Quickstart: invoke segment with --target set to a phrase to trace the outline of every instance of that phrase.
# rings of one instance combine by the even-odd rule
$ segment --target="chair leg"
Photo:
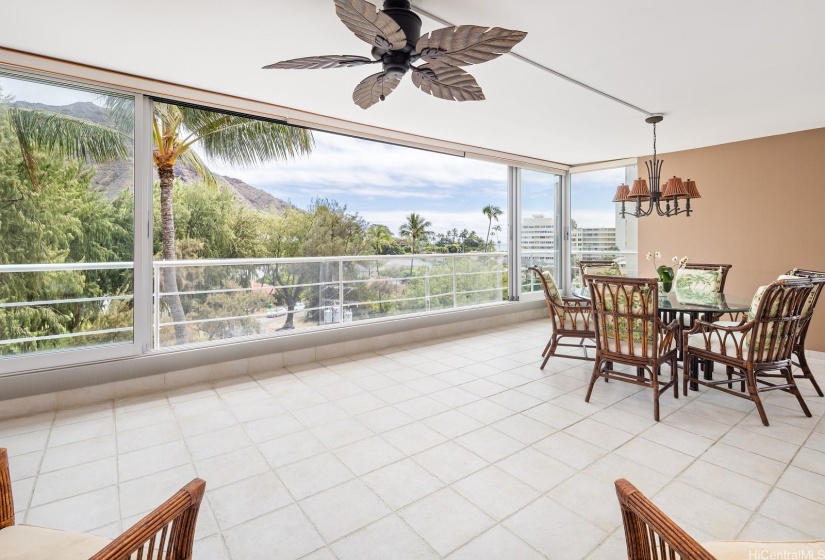
[[[554,337],[550,339],[544,349],[541,355],[543,357],[546,355],[553,342],[554,338]]]
[[[677,400],[679,397],[678,368],[678,356],[674,354],[671,360],[670,366],[671,370],[671,381],[673,382],[674,396]]]
[[[786,376],[788,383],[792,386],[790,392],[795,395],[804,413],[808,417],[812,417],[811,413],[800,392],[796,384],[790,367],[783,369]]]
[[[543,370],[549,360],[555,353],[558,346],[558,338],[555,334],[551,340],[551,346],[544,359],[540,367],[541,370]]]
[[[594,363],[594,367],[589,384],[587,393],[585,398],[585,402],[589,402],[595,383],[598,378],[598,374],[600,370],[601,360],[597,353]]]
[[[688,396],[688,388],[690,380],[690,364],[692,359],[693,359],[689,352],[685,351],[683,355],[683,392],[684,396]]]
[[[762,422],[764,426],[770,426],[756,385],[755,374],[752,370],[746,370],[745,372],[747,379],[747,389],[752,401],[754,402]]]
[[[799,365],[803,372],[806,378],[812,383],[813,387],[819,396],[821,397],[825,396],[822,390],[815,379],[809,366],[804,352],[804,348],[799,348],[795,353],[799,361]]]
[[[728,389],[732,389],[733,384],[732,381],[734,369],[732,366],[726,366],[726,371],[727,377],[729,381],[728,385]]]
[[[651,377],[651,387],[653,391],[654,403],[654,420],[659,423],[660,417],[660,409],[659,396],[660,398],[659,390],[658,377],[654,373],[658,368],[658,364],[652,368]],[[639,368],[639,370],[644,371],[644,368]]]

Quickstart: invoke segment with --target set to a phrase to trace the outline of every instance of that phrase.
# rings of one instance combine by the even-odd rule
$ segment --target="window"
[[[499,302],[507,298],[507,170],[505,166],[188,107],[156,102],[153,115],[160,135],[181,140],[188,136],[197,139],[172,162],[162,152],[156,159],[154,261],[155,284],[155,347],[169,347],[249,336],[269,336],[387,317]]]
[[[631,183],[636,177],[636,166],[630,166],[604,170],[571,174],[571,253],[572,257],[571,276],[575,288],[581,288],[580,271],[578,265],[579,260],[616,260],[628,276],[637,276],[638,265],[637,258],[637,219],[630,216],[622,219],[619,205],[612,202],[617,186],[622,183]]]
[[[53,84],[0,73],[0,303],[0,353],[1,357],[40,356],[72,350],[119,347],[129,354],[134,338],[133,298],[134,294],[134,98]],[[17,366],[4,361],[6,371]],[[59,358],[58,364],[66,365],[66,358]]]
[[[543,291],[540,282],[528,268],[534,266],[550,271],[553,277],[558,279],[558,268],[560,243],[559,218],[556,212],[556,196],[561,187],[561,175],[525,170],[521,170],[521,258],[522,278],[521,293],[526,294]]]

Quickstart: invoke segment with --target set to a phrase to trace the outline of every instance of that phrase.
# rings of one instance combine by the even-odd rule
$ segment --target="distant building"
[[[528,253],[532,251],[553,251],[555,247],[555,226],[553,217],[547,217],[543,214],[538,213],[529,218],[522,218],[522,248],[523,252]]]

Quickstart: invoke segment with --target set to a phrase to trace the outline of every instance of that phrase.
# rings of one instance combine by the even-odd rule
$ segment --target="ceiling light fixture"
[[[632,188],[625,184],[618,185],[613,201],[621,204],[621,217],[628,215],[639,218],[650,215],[655,211],[660,216],[669,217],[684,213],[689,217],[691,213],[691,199],[701,198],[695,182],[689,179],[685,181],[675,175],[660,187],[660,180],[663,161],[657,157],[656,144],[656,124],[662,122],[664,117],[658,113],[645,118],[646,122],[653,125],[653,158],[645,162],[648,174],[648,181],[639,177],[634,181]],[[635,211],[626,211],[626,202],[635,202],[636,206]],[[685,207],[680,209],[680,201],[685,201]],[[646,200],[646,209],[642,208]]]

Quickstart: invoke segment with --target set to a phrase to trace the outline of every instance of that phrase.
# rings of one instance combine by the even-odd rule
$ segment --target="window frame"
[[[278,336],[261,336],[248,339],[229,339],[204,345],[195,344],[166,349],[153,348],[154,308],[153,255],[153,169],[151,164],[153,101],[194,105],[207,109],[241,115],[250,118],[281,122],[285,124],[413,149],[419,149],[449,155],[498,163],[507,167],[507,197],[510,212],[507,263],[510,278],[508,282],[508,299],[513,302],[521,300],[520,258],[521,254],[521,194],[520,171],[526,169],[562,176],[561,184],[569,189],[569,171],[564,167],[524,164],[516,158],[509,160],[494,153],[468,153],[446,147],[444,142],[434,141],[432,146],[378,137],[363,127],[354,126],[352,130],[343,130],[332,125],[296,121],[248,111],[231,110],[219,102],[196,102],[173,95],[161,95],[130,86],[118,86],[116,81],[106,82],[36,69],[18,67],[0,62],[0,75],[61,87],[76,88],[108,94],[130,97],[134,100],[135,114],[134,145],[134,213],[133,234],[134,240],[133,265],[134,275],[133,298],[133,341],[12,356],[0,357],[0,378],[46,370],[54,370],[172,352],[189,352],[202,346],[218,346],[265,340],[277,340]],[[563,189],[556,189],[556,223],[564,223],[564,212],[559,202],[563,200]],[[563,255],[562,228],[556,228],[556,259]],[[411,315],[410,319],[443,313],[436,311],[426,314]],[[482,306],[498,306],[508,302],[493,302]],[[461,312],[472,308],[459,308],[445,312]],[[295,334],[312,336],[316,330]],[[530,297],[525,300],[540,299],[541,293]],[[343,324],[335,328],[348,328]]]

